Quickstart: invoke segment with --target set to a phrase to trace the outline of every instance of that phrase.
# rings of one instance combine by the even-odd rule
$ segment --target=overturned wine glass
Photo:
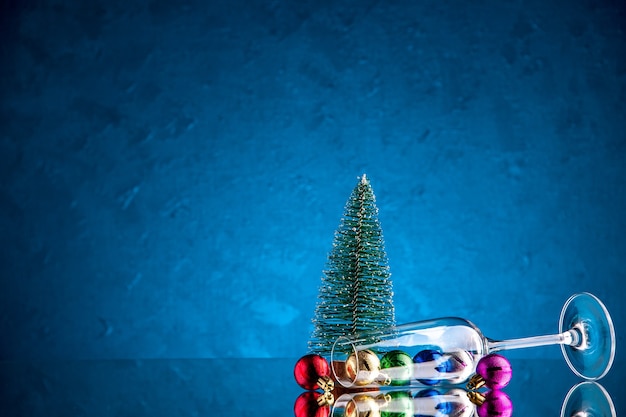
[[[487,337],[472,323],[466,319],[451,317],[422,321],[398,326],[384,330],[365,333],[354,336],[337,338],[332,348],[330,362],[334,379],[345,388],[365,387],[458,384],[467,381],[474,373],[481,358],[498,351],[560,344],[566,362],[575,374],[587,380],[599,380],[611,369],[615,353],[615,332],[609,312],[601,301],[594,295],[583,292],[571,296],[565,303],[562,309],[559,322],[559,333],[548,335],[506,340],[494,340]]]

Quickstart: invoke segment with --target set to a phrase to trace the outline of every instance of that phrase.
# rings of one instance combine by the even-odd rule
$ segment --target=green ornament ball
[[[414,417],[414,410],[411,396],[408,392],[398,391],[387,393],[388,400],[389,400],[386,407],[381,407],[380,413],[380,417]]]
[[[409,384],[412,376],[413,360],[407,353],[399,350],[395,350],[387,353],[383,356],[380,362],[381,373],[385,374],[390,380],[390,385],[397,386],[403,386]]]

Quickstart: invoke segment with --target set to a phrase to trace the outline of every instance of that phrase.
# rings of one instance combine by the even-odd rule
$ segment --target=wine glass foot
[[[561,313],[558,330],[562,333],[573,329],[577,334],[575,341],[572,345],[562,344],[561,348],[564,356],[569,366],[576,375],[588,380],[597,380],[606,375],[613,363],[615,352],[615,333],[612,321],[608,311],[602,302],[592,294],[586,293],[578,293],[569,298],[564,305]]]
[[[587,381],[578,384],[571,388],[566,396],[561,409],[561,417],[616,417],[616,413],[614,405],[608,393],[602,386],[595,382]]]

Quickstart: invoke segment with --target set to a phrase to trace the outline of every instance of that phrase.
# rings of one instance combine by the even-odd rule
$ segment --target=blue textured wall
[[[446,315],[466,316],[495,338],[555,332],[561,305],[571,293],[586,289],[602,298],[612,312],[621,345],[624,341],[624,281],[626,277],[626,47],[624,1],[300,1],[286,2],[240,1],[2,1],[0,65],[0,268],[0,358],[298,357],[305,351],[321,275],[345,203],[360,174],[367,173],[376,192],[395,291],[397,321],[404,322]],[[523,354],[558,358],[560,350],[544,348]]]

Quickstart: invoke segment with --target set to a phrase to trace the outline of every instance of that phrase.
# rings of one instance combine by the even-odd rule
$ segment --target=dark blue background
[[[305,352],[320,279],[345,203],[360,174],[367,173],[375,190],[394,284],[398,323],[449,315],[470,318],[493,339],[555,332],[561,305],[573,292],[590,291],[603,299],[614,316],[619,346],[624,345],[624,281],[626,277],[626,37],[624,1],[262,1],[4,1],[1,18],[0,115],[0,268],[0,359],[298,357]],[[558,347],[519,352],[524,357],[559,358]]]

